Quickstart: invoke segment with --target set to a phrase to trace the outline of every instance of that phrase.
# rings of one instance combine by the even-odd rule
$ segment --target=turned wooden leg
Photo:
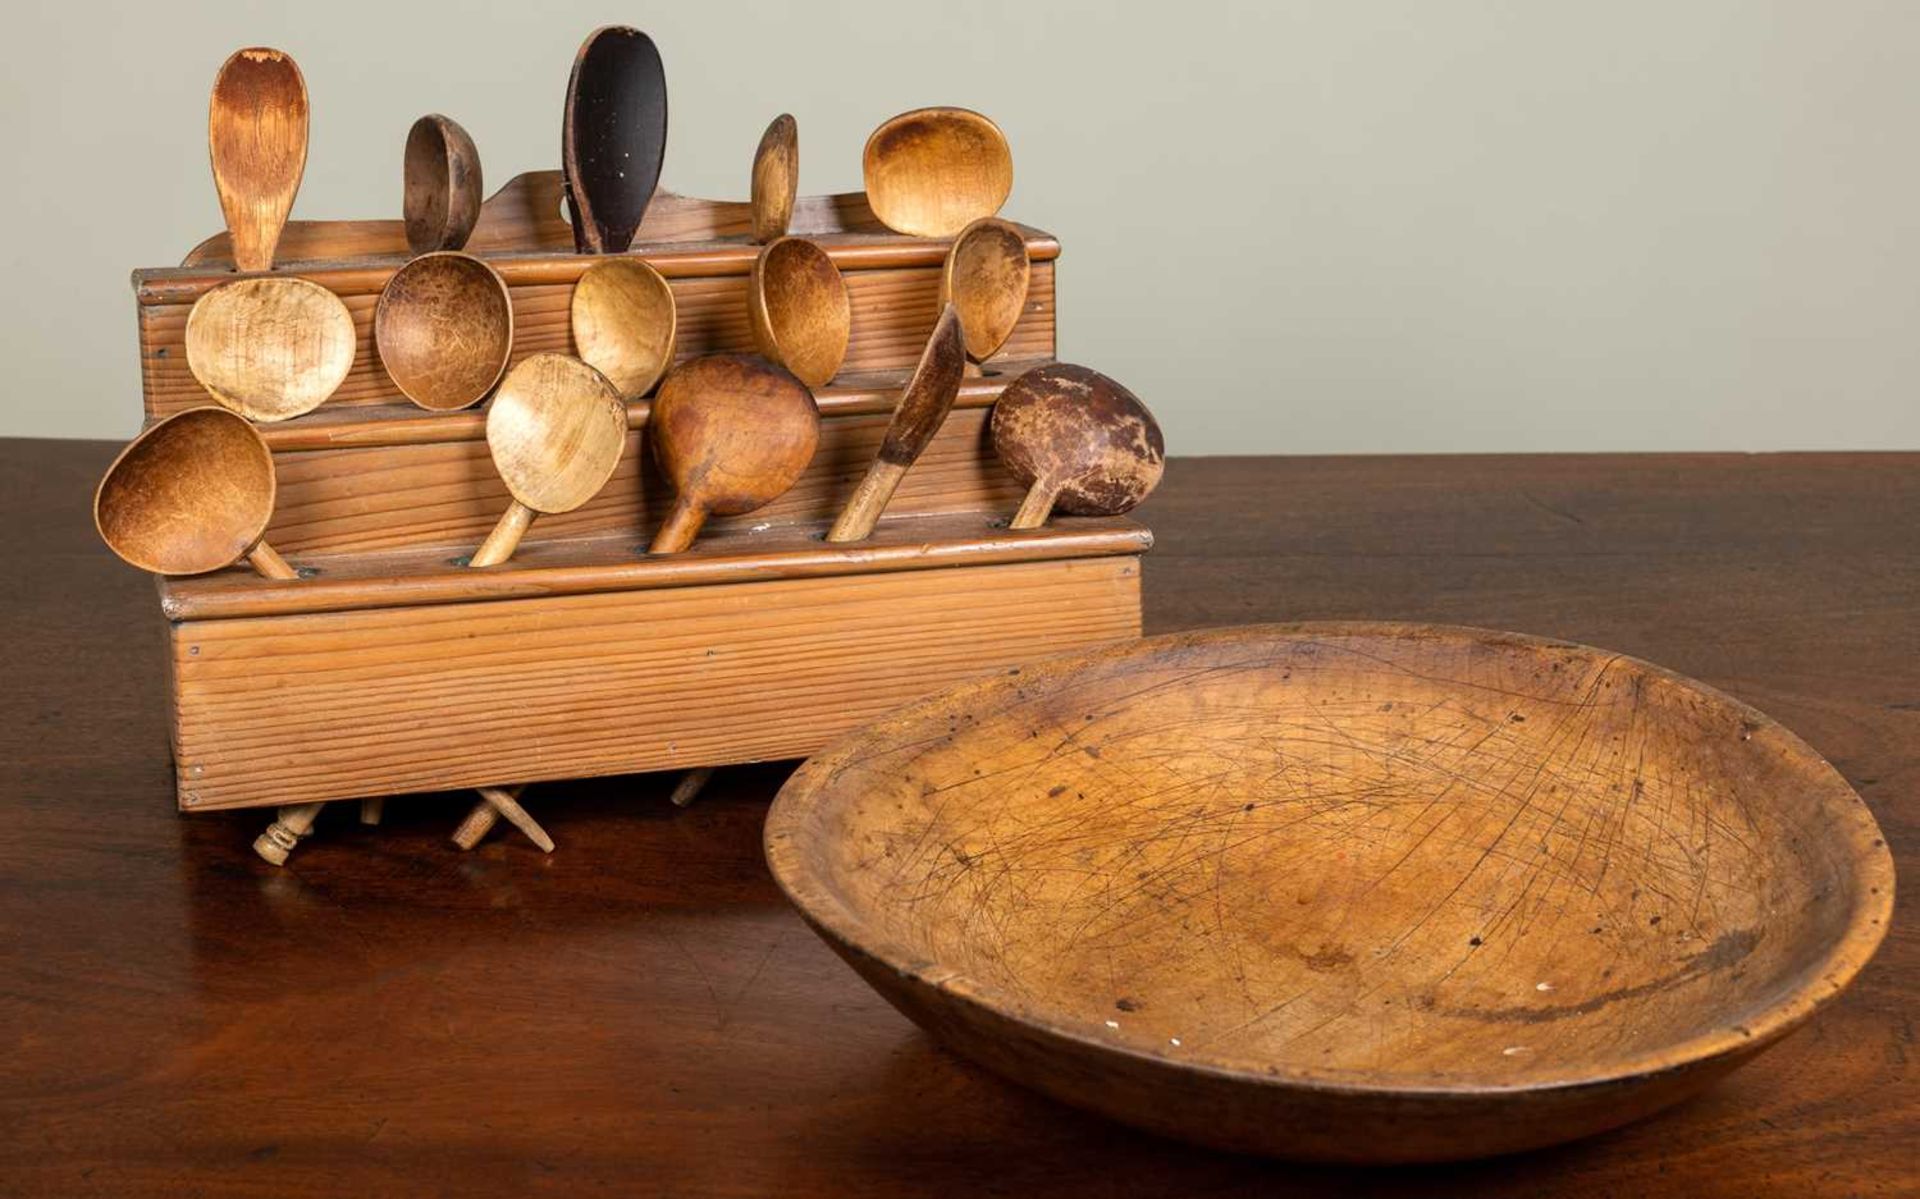
[[[686,807],[702,792],[714,774],[714,768],[697,768],[688,772],[678,783],[671,794],[670,799],[675,806]]]
[[[309,834],[315,819],[325,802],[306,803],[278,808],[276,818],[254,842],[254,849],[261,858],[276,866],[283,865],[300,840]]]
[[[376,826],[380,824],[383,816],[384,798],[380,797],[363,798],[360,802],[359,818],[362,825]]]

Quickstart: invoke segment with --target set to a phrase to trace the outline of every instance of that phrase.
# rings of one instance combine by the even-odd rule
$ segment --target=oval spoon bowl
[[[439,114],[429,114],[418,119],[409,131],[403,154],[403,213],[406,236],[411,252],[417,255],[439,250],[459,250],[465,245],[478,220],[485,194],[480,160],[472,138],[456,121]]]
[[[201,574],[231,566],[260,540],[275,508],[276,480],[271,454],[263,439],[246,419],[222,408],[208,406],[185,410],[149,427],[121,451],[104,476],[94,497],[94,518],[101,537],[124,561],[150,572],[169,575]]]
[[[851,303],[842,274],[824,249],[804,238],[782,237],[764,247],[752,267],[749,284],[749,307],[755,341],[764,356],[785,367],[810,388],[825,386],[838,371],[845,358],[851,335]]]
[[[484,399],[504,373],[513,346],[514,324],[510,293],[502,277],[482,260],[460,252],[440,251],[414,258],[394,273],[382,291],[375,309],[374,341],[381,363],[398,390],[418,407],[431,411],[452,411],[468,407]]]
[[[941,304],[952,303],[959,313],[968,357],[977,363],[987,360],[1005,344],[1024,313],[1030,283],[1031,267],[1023,233],[1009,222],[989,217],[972,222],[957,235],[942,268]]]
[[[879,221],[899,233],[929,237],[951,237],[974,220],[996,214],[1009,196],[1013,179],[1011,152],[1004,134],[994,122],[977,112],[961,108],[935,107],[908,112],[887,120],[870,135],[863,152],[863,171],[869,204]]]
[[[319,407],[344,381],[352,367],[357,337],[351,314],[337,295],[321,285],[297,277],[242,278],[220,285],[201,296],[189,312],[184,339],[189,368],[217,402],[249,419],[270,422],[298,417]]]
[[[1800,1024],[1847,985],[1881,941],[1893,908],[1892,860],[1872,816],[1837,772],[1790,732],[1734,699],[1641,661],[1572,644],[1470,629],[1381,623],[1231,628],[1151,639],[1010,672],[925,699],[829,747],[787,782],[768,816],[765,847],[776,880],[821,935],[883,995],[953,1049],[1025,1085],[1145,1129],[1236,1151],[1362,1162],[1442,1160],[1518,1151],[1615,1127],[1691,1095]]]
[[[676,337],[677,305],[671,286],[652,266],[637,258],[620,257],[601,262],[585,271],[575,285],[570,302],[570,321],[576,349],[582,359],[600,371],[628,400],[643,397],[653,389],[672,361]]]

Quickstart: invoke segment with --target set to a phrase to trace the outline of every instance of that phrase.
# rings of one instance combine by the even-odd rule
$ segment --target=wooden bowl
[[[147,428],[116,457],[96,491],[93,508],[97,530],[116,555],[141,569],[165,575],[192,575],[223,569],[243,559],[260,541],[275,508],[276,476],[271,454],[261,435],[246,419],[222,408],[209,406],[185,410]]]
[[[1005,136],[995,123],[977,112],[961,108],[937,107],[915,110],[887,120],[870,135],[863,152],[863,172],[869,204],[877,218],[891,230],[915,236],[950,237],[975,220],[996,214],[1012,190],[1012,157]]]
[[[847,352],[851,329],[850,299],[841,273],[825,250],[805,238],[783,237],[768,244],[757,257],[749,277],[749,306],[754,337],[762,356],[785,367],[810,388],[825,386],[839,370]]]
[[[1890,855],[1870,813],[1837,772],[1789,731],[1730,697],[1646,663],[1576,645],[1469,629],[1378,623],[1233,628],[1153,639],[1005,673],[924,700],[831,746],[790,779],[770,812],[765,845],[775,877],[821,935],[894,1005],[951,1047],[1018,1082],[1146,1129],[1236,1151],[1358,1162],[1440,1160],[1506,1153],[1591,1134],[1646,1115],[1696,1092],[1806,1020],[1858,973],[1885,934],[1895,887]]]
[[[374,341],[381,363],[400,392],[421,409],[452,412],[483,400],[504,374],[513,345],[514,323],[509,287],[494,269],[476,257],[452,250],[416,256],[393,274],[379,296],[374,317]]]
[[[458,250],[463,248],[477,223],[484,197],[483,173],[478,153],[470,134],[454,120],[438,113],[420,117],[410,129],[403,152],[403,218],[409,250],[416,255],[439,250]]]

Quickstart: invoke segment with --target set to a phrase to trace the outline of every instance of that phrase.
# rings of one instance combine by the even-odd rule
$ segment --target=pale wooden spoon
[[[851,305],[844,279],[829,255],[815,243],[800,237],[781,237],[763,248],[750,271],[749,305],[755,342],[764,357],[784,366],[809,387],[823,387],[838,372],[847,352],[851,329]]]
[[[271,452],[252,423],[222,408],[207,406],[182,411],[147,428],[117,455],[95,492],[93,517],[101,537],[120,558],[144,570],[163,575],[195,575],[223,569],[244,560],[267,579],[298,579],[298,572],[261,539],[275,507],[276,477]]]
[[[677,553],[691,546],[709,515],[736,515],[756,509],[787,491],[811,461],[818,443],[819,413],[812,393],[791,372],[755,356],[723,353],[689,360],[670,371],[653,403],[648,430],[657,462],[678,491],[674,504],[652,544],[651,553]]]
[[[756,149],[751,172],[751,220],[753,240],[764,244],[785,235],[789,226],[796,196],[799,172],[797,122],[790,114],[781,114],[767,127]]]
[[[1024,312],[1030,281],[1031,267],[1024,236],[1017,226],[997,218],[987,217],[970,223],[955,239],[943,265],[940,294],[942,304],[952,303],[959,311],[965,337],[967,358],[983,363],[1005,344]]]
[[[481,163],[473,139],[459,123],[439,113],[420,117],[410,129],[403,153],[403,216],[408,245],[413,254],[463,249],[478,220],[484,196]]]
[[[481,547],[472,555],[468,565],[478,568],[502,564],[512,555],[536,515],[569,512],[598,494],[617,467],[626,443],[626,410],[614,388],[599,372],[577,358],[545,352],[523,360],[510,371],[487,408],[486,436],[493,461],[513,500]]]
[[[1115,515],[1132,509],[1156,487],[1164,468],[1164,438],[1150,412],[1130,391],[1111,379],[1085,367],[1052,362],[1030,370],[1011,383],[996,401],[990,423],[992,442],[997,455],[1014,479],[1030,489],[1009,528],[1030,529],[1042,526],[1055,507],[1076,515]]]
[[[655,268],[637,257],[619,257],[595,264],[582,274],[571,295],[570,318],[575,347],[582,359],[600,371],[626,399],[639,399],[653,389],[672,361],[676,338],[677,304],[671,287]]]
[[[905,474],[941,428],[957,397],[965,366],[961,320],[955,305],[946,303],[915,370],[903,392],[876,457],[826,538],[831,543],[859,541],[869,536]]]
[[[434,412],[463,409],[482,400],[504,374],[515,337],[510,291],[501,276],[481,259],[456,251],[435,251],[413,258],[390,277],[376,304],[373,339],[382,364],[399,391],[417,406]]]
[[[867,200],[877,218],[890,229],[915,236],[950,237],[975,220],[996,214],[1011,191],[1013,175],[1010,149],[1002,131],[988,117],[964,108],[938,107],[911,111],[887,120],[868,138],[862,158]]]

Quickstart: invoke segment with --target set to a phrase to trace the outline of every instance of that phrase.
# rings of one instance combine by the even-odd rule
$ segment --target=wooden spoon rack
[[[258,426],[273,451],[280,487],[267,539],[303,571],[300,581],[271,581],[244,570],[159,581],[171,662],[172,739],[181,808],[195,810],[281,805],[806,756],[848,728],[938,686],[1057,652],[1131,639],[1140,633],[1139,560],[1152,535],[1133,520],[1059,518],[1035,532],[1004,528],[1022,493],[995,462],[984,435],[989,406],[1010,378],[1055,354],[1055,238],[1022,226],[1034,267],[1026,310],[1000,354],[969,380],[939,437],[908,475],[872,540],[832,546],[822,536],[866,468],[935,319],[940,268],[949,242],[888,233],[857,194],[799,200],[792,231],[821,243],[845,275],[853,307],[852,342],[841,374],[816,393],[824,420],[819,454],[791,493],[744,518],[716,519],[690,553],[649,559],[644,550],[671,497],[642,446],[648,402],[628,403],[629,445],[611,484],[582,509],[541,519],[511,563],[479,572],[463,565],[509,500],[486,452],[483,407],[438,414],[405,403],[373,352],[370,325],[379,290],[408,255],[401,221],[291,222],[280,241],[278,273],[305,277],[339,294],[353,315],[359,340],[351,375],[328,403],[303,418]],[[679,316],[677,358],[753,347],[745,288],[755,254],[747,205],[658,194],[634,246],[674,287]],[[514,361],[540,351],[572,352],[568,305],[573,282],[598,258],[574,254],[556,171],[518,176],[485,204],[468,249],[492,263],[510,286],[515,323]],[[150,421],[209,401],[184,361],[184,320],[198,295],[234,277],[223,233],[194,249],[182,266],[135,272],[145,414]]]

